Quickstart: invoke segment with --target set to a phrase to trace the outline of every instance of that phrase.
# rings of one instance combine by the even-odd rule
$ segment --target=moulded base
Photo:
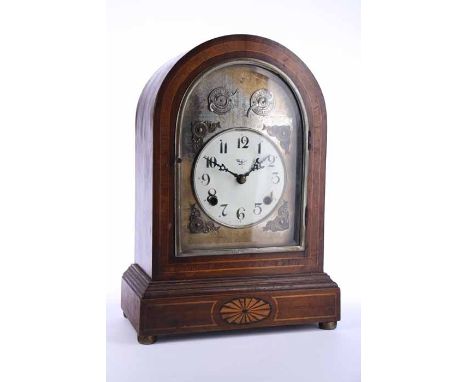
[[[139,343],[150,344],[156,342],[156,336],[187,333],[219,331],[290,325],[300,325],[318,323],[321,329],[336,329],[336,322],[340,320],[340,290],[326,273],[317,273],[294,275],[264,276],[191,280],[152,281],[138,265],[134,264],[123,274],[122,283],[121,306],[124,314],[129,320],[137,332]]]

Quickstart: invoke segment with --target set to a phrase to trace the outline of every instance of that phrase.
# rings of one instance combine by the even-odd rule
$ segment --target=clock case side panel
[[[195,48],[171,64],[163,79],[154,82],[154,89],[149,87],[142,99],[145,105],[141,122],[137,122],[137,132],[141,125],[142,152],[147,160],[153,159],[152,179],[138,171],[141,196],[137,196],[137,217],[142,224],[142,232],[137,232],[136,261],[153,280],[159,280],[287,274],[292,273],[323,272],[323,221],[325,174],[326,115],[323,97],[319,85],[306,65],[293,53],[278,43],[261,37],[246,35],[232,35],[211,40]],[[304,103],[304,110],[308,123],[308,131],[304,131],[307,142],[309,157],[306,176],[307,188],[305,215],[305,251],[252,254],[175,257],[175,142],[178,111],[185,93],[195,79],[205,71],[219,64],[238,59],[251,59],[265,62],[285,73],[295,85]],[[149,136],[143,134],[152,134],[151,147],[145,148]],[[141,162],[138,166],[147,171],[148,167]]]
[[[177,57],[168,62],[157,70],[144,87],[138,102],[135,121],[135,242],[135,263],[139,265],[147,274],[151,276],[153,272],[153,263],[158,258],[153,256],[154,246],[158,238],[153,236],[154,228],[154,224],[158,224],[158,214],[153,214],[153,196],[154,192],[158,192],[158,182],[153,181],[159,177],[154,166],[154,149],[157,145],[154,141],[158,136],[154,134],[153,125],[153,119],[154,107],[161,86],[168,73],[180,57]]]

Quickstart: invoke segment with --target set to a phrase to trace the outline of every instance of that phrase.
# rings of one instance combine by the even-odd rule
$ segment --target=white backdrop
[[[359,4],[351,1],[315,1],[197,2],[115,1],[101,1],[25,0],[0,4],[0,30],[2,53],[0,76],[0,252],[2,256],[0,325],[3,354],[0,381],[74,381],[105,380],[106,331],[105,296],[107,291],[107,375],[109,381],[295,381],[359,381],[360,294],[363,302],[363,381],[468,381],[465,347],[468,341],[466,296],[468,189],[467,167],[468,115],[466,108],[468,73],[466,2],[458,0],[433,1],[421,0],[362,0],[362,65],[359,61]],[[267,36],[291,48],[310,66],[324,90],[329,116],[325,254],[325,268],[343,288],[343,319],[335,332],[308,328],[175,338],[150,346],[137,345],[133,329],[121,316],[118,299],[120,275],[133,259],[133,119],[139,92],[148,78],[161,63],[208,38],[228,33],[252,33]],[[355,110],[361,84],[360,123]],[[354,260],[361,255],[361,275]],[[359,151],[359,178],[355,178]]]
[[[250,375],[260,381],[284,381],[292,371],[282,366],[273,366],[268,373],[263,369],[255,370],[253,365],[271,358],[294,366],[295,381],[308,380],[308,369],[312,362],[320,381],[342,381],[342,373],[346,373],[348,381],[357,381],[359,377],[359,205],[359,111],[360,9],[359,1],[293,1],[274,0],[261,2],[243,1],[229,2],[189,1],[167,2],[110,0],[107,5],[108,31],[109,120],[111,132],[111,249],[108,264],[108,377],[110,381],[129,380],[139,370],[132,360],[137,356],[144,376],[153,370],[161,375],[163,381],[192,381],[223,376],[225,382]],[[201,336],[191,340],[171,341],[144,348],[138,347],[133,329],[122,319],[119,307],[120,276],[133,260],[134,230],[134,120],[137,101],[143,86],[157,68],[168,60],[211,38],[232,33],[257,34],[277,41],[295,52],[312,70],[324,93],[328,116],[328,136],[325,229],[325,269],[341,287],[343,308],[342,321],[335,332],[320,332],[314,329],[293,331],[289,330],[219,337],[215,335]],[[236,362],[250,362],[252,366],[226,374],[224,369],[232,360],[217,360],[225,347],[242,349],[242,354]],[[196,357],[183,356],[184,352],[197,354],[203,359],[210,356],[210,366]],[[187,364],[186,369],[173,366],[181,356]],[[332,365],[340,355],[342,367],[335,369]],[[317,355],[311,360],[302,357],[312,353]],[[333,355],[328,363],[326,354]],[[265,353],[259,355],[260,347]]]

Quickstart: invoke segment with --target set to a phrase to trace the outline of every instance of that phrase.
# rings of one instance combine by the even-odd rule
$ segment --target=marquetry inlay
[[[254,323],[265,319],[270,315],[271,307],[269,303],[261,299],[253,297],[246,297],[242,298],[237,298],[225,303],[220,309],[221,318],[228,323],[241,325]]]

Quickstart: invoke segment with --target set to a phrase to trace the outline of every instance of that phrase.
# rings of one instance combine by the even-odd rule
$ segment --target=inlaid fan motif
[[[271,310],[270,304],[263,300],[252,297],[246,297],[244,298],[236,298],[226,303],[221,307],[220,312],[222,319],[231,324],[248,324],[257,322],[267,318],[270,314]]]

